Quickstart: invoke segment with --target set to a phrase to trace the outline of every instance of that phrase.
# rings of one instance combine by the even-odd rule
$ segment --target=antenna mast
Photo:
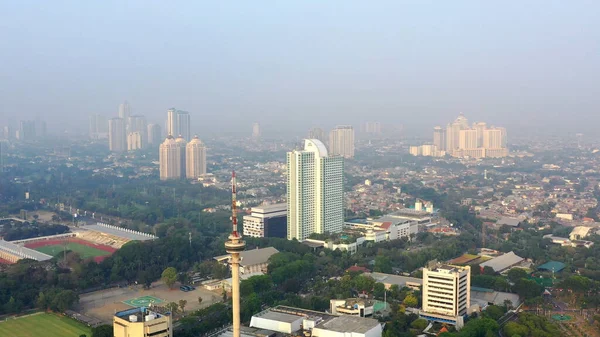
[[[231,185],[232,193],[232,207],[231,205],[232,211],[232,236],[237,237],[239,237],[238,231],[237,216],[237,200],[236,193],[237,195],[236,188],[236,178],[235,171],[232,171],[232,187]]]

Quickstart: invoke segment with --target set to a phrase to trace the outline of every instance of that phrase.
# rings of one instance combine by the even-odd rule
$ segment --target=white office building
[[[463,326],[464,322],[463,317],[468,314],[468,310],[470,306],[470,266],[463,267],[436,263],[423,269],[422,308],[421,317],[432,321],[436,321],[456,325],[458,329]]]
[[[342,231],[344,218],[343,209],[343,179],[344,159],[340,156],[329,156],[325,145],[317,139],[305,139],[304,150],[295,150],[287,153],[287,169],[288,173],[287,190],[288,213],[287,220],[287,239],[305,240],[311,233],[336,233]]]

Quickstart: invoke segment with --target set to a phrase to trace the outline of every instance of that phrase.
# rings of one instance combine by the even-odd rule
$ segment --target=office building
[[[141,140],[141,148],[145,148],[147,144],[148,140],[148,131],[146,119],[143,115],[133,115],[128,118],[128,133],[139,133]]]
[[[188,112],[182,111],[173,108],[168,110],[167,115],[167,134],[176,137],[180,135],[186,140],[191,140],[190,127],[190,116]]]
[[[457,326],[457,328],[461,328],[464,323],[464,316],[468,315],[468,310],[470,306],[470,266],[463,267],[443,264],[432,262],[423,271],[422,306],[421,317],[433,321],[452,324]]]
[[[106,117],[98,114],[94,114],[89,117],[89,137],[92,139],[104,139],[108,137],[108,121]]]
[[[125,123],[124,119],[120,118],[111,118],[108,123],[109,139],[109,150],[115,152],[119,152],[126,151],[127,147],[126,130]]]
[[[305,139],[303,150],[296,150],[287,153],[287,201],[288,205],[287,226],[287,239],[305,240],[311,233],[336,233],[341,231],[344,219],[343,202],[343,177],[344,161],[342,156],[329,156],[326,147],[321,141],[314,139]]]
[[[160,180],[179,179],[183,177],[182,173],[182,169],[181,146],[170,134],[160,146],[159,149]]]
[[[114,337],[173,337],[172,320],[171,313],[162,308],[154,307],[151,309],[144,307],[140,307],[114,313],[113,322]]]
[[[143,148],[142,143],[143,145],[141,133],[137,132],[129,132],[127,136],[127,150],[130,151],[139,150]]]
[[[35,121],[29,120],[27,121],[20,121],[19,125],[19,129],[17,131],[17,139],[21,140],[22,141],[28,141],[32,140],[36,138],[36,134]]]
[[[287,203],[282,203],[280,204],[266,205],[251,208],[251,214],[243,216],[243,236],[252,237],[272,237],[287,238]]]
[[[128,122],[128,119],[131,114],[131,107],[127,100],[125,101],[119,105],[118,113],[118,117],[122,119],[126,122]]]
[[[148,144],[151,145],[155,146],[159,145],[162,141],[162,131],[160,125],[156,124],[149,124],[147,127],[148,140]]]
[[[346,125],[338,126],[334,129],[330,131],[329,140],[329,148],[331,156],[342,156],[345,158],[354,158],[354,130],[352,126]]]
[[[258,123],[253,123],[252,132],[252,138],[256,139],[260,138],[261,134],[260,124]]]
[[[206,173],[206,148],[203,142],[196,135],[186,146],[186,152],[185,156],[186,162],[186,179],[197,179]]]

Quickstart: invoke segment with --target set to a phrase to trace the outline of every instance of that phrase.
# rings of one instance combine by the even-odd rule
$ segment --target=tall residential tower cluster
[[[427,144],[419,146],[410,146],[410,154],[417,156],[428,156],[441,157],[447,154],[456,157],[485,158],[498,158],[508,156],[507,141],[507,133],[505,127],[488,127],[486,123],[482,122],[473,123],[471,127],[462,112],[455,121],[449,124],[444,128],[438,126],[434,127],[433,136],[433,144]]]
[[[180,111],[173,109],[169,109],[167,113],[167,129],[169,133],[166,139],[159,145],[160,180],[179,179],[197,179],[206,173],[206,148],[203,142],[196,136],[188,142],[190,131],[190,116],[188,112]],[[180,132],[178,134],[172,132]]]
[[[160,127],[155,124],[148,125],[145,116],[141,115],[131,115],[131,105],[126,101],[118,106],[118,117],[111,118],[107,121],[105,117],[97,114],[90,116],[89,123],[89,136],[93,139],[97,139],[108,138],[109,147],[110,151],[117,152],[132,151],[146,148],[150,145],[158,145],[162,139]]]

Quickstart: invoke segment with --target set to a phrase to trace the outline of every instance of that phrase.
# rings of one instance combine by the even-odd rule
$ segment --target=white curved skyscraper
[[[343,181],[344,159],[340,156],[329,156],[326,147],[319,139],[304,139],[304,150],[296,150],[287,153],[287,167],[288,175],[287,179],[288,225],[287,239],[305,240],[311,233],[336,233],[342,230],[344,218],[343,203]]]

